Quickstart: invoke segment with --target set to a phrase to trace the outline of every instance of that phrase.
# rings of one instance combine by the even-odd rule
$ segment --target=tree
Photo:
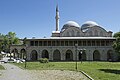
[[[120,32],[116,32],[118,33],[115,33],[113,37],[118,38],[116,37],[120,37]]]
[[[113,43],[113,47],[116,53],[118,53],[118,60],[120,60],[120,32],[118,32],[114,34],[114,36],[116,39],[117,40]]]
[[[16,33],[14,32],[8,32],[8,34],[4,35],[3,34],[3,39],[1,45],[2,50],[5,52],[10,52],[10,46],[13,44],[19,44],[20,43],[19,38],[16,37]]]

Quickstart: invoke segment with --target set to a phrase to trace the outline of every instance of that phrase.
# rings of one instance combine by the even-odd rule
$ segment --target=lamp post
[[[25,70],[27,66],[27,47],[29,46],[25,45],[26,49],[25,56],[24,54],[25,64]]]
[[[75,44],[76,52],[76,64],[75,68],[77,71],[77,52],[78,44]]]

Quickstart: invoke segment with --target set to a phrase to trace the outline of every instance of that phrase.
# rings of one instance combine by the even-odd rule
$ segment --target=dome
[[[70,21],[66,22],[63,26],[62,31],[70,27],[80,27],[79,24],[74,21]]]
[[[81,27],[81,29],[86,29],[90,27],[96,26],[100,26],[95,22],[93,21],[88,21],[84,23]]]

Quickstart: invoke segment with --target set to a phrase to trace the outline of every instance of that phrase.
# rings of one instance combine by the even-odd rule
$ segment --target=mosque
[[[83,24],[81,26],[77,23],[74,21],[69,21],[64,24],[61,30],[59,30],[59,14],[58,5],[56,8],[56,18],[55,16],[56,22],[56,30],[52,32],[52,33],[51,37],[47,38],[40,38],[38,39],[34,38],[30,39],[26,39],[26,46],[24,45],[12,45],[10,48],[11,53],[13,53],[15,58],[17,57],[22,58],[24,58],[25,53],[26,54],[27,60],[31,60],[33,61],[37,60],[41,58],[47,58],[51,61],[68,61],[81,60],[81,59],[86,61],[108,61],[110,60],[115,61],[117,57],[117,55],[114,51],[112,47],[113,41],[115,41],[115,38],[112,37],[112,32],[110,31],[105,30],[102,26],[98,25],[97,23],[92,21],[88,21]]]

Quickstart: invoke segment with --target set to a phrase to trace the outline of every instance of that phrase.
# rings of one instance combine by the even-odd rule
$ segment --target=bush
[[[40,58],[39,61],[41,63],[48,63],[50,61],[46,58]]]

